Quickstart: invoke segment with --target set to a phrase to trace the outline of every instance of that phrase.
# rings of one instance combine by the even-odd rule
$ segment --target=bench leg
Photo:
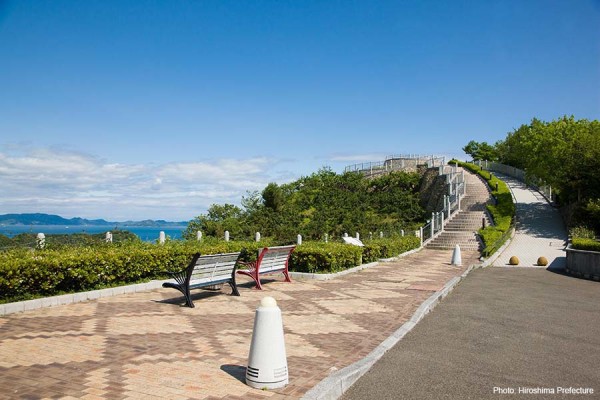
[[[195,306],[193,302],[192,301],[189,289],[186,286],[184,294],[186,301],[186,305],[190,307],[190,308],[194,308]]]
[[[285,277],[285,282],[292,282],[287,269],[286,269],[282,271]]]
[[[260,281],[260,277],[257,273],[257,275],[253,276],[253,280],[254,279],[256,284],[255,287],[256,289],[261,290],[262,290],[262,286]]]
[[[233,276],[233,279],[229,282],[228,282],[231,287],[232,291],[232,295],[239,296],[240,296],[235,279],[235,276]]]

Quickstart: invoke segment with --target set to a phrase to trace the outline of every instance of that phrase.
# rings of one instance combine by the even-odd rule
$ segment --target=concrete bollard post
[[[42,249],[44,249],[45,245],[45,237],[44,233],[38,233],[36,239],[36,244],[37,248]]]
[[[227,243],[228,241],[229,243],[230,237],[229,231],[225,231],[224,234],[224,239]]]
[[[401,230],[401,236],[404,237],[405,236],[405,232],[402,228]]]
[[[281,388],[287,385],[289,381],[282,317],[280,310],[275,299],[267,296],[261,300],[260,305],[256,310],[253,330],[246,372],[246,384],[251,387],[259,389],[274,389]]]
[[[197,231],[197,241],[201,241],[202,239],[202,238],[203,235],[201,231]]]
[[[453,252],[451,263],[451,265],[460,266],[462,265],[462,261],[461,254],[460,246],[457,244]]]
[[[160,231],[159,234],[159,244],[163,245],[164,244],[166,240],[166,236],[164,231]]]
[[[360,240],[360,236],[359,232],[356,232],[355,238],[358,240]]]
[[[105,238],[105,242],[108,243],[112,243],[113,241],[113,237],[111,232],[109,230],[107,233],[106,231]]]
[[[346,231],[343,235],[343,237],[348,237],[348,233]]]
[[[302,243],[302,235],[298,234],[297,237],[297,245],[301,245]]]
[[[256,232],[255,235],[255,240],[256,242],[260,242],[261,238],[261,236],[260,232]]]
[[[380,238],[383,238],[384,236],[384,234],[381,230],[379,233]]]

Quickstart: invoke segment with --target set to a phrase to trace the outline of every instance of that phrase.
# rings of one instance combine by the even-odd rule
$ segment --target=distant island
[[[97,219],[91,220],[77,217],[77,218],[66,219],[57,215],[46,214],[42,213],[24,213],[20,214],[6,214],[0,215],[0,225],[50,225],[73,226],[84,226],[88,225],[99,226],[113,226],[146,227],[155,227],[178,226],[187,225],[189,221],[176,221],[176,222],[161,220],[151,220],[133,221],[115,222],[102,219]]]

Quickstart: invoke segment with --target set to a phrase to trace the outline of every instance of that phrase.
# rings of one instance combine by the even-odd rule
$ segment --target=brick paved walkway
[[[165,289],[117,296],[87,302],[42,309],[0,317],[0,398],[30,399],[53,398],[76,399],[136,399],[157,398],[180,399],[263,399],[298,398],[333,371],[344,367],[364,357],[407,320],[422,302],[477,260],[478,252],[462,252],[464,267],[449,266],[452,251],[423,250],[397,261],[386,263],[329,281],[312,281],[285,283],[280,280],[266,282],[263,292],[252,289],[249,281],[242,281],[241,297],[216,292],[194,291],[195,309],[181,307],[183,300],[175,290]],[[274,297],[282,310],[290,378],[289,386],[275,391],[263,391],[250,388],[243,384],[255,310],[261,298],[267,295]]]
[[[519,257],[521,267],[532,267],[537,266],[537,261],[540,256],[547,257],[550,267],[561,268],[566,265],[566,256],[564,250],[567,239],[567,233],[559,211],[548,204],[545,198],[538,192],[528,187],[524,184],[510,177],[498,174],[501,179],[506,182],[511,189],[516,201],[516,209],[517,221],[515,234],[510,244],[493,264],[495,266],[507,266],[512,255]]]

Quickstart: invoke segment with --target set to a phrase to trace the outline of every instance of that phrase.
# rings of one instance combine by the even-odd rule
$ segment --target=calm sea
[[[86,233],[91,234],[102,233],[115,230],[108,226],[96,226],[92,225],[80,226],[44,225],[0,225],[0,233],[10,237],[23,233],[65,234],[78,233]],[[143,241],[156,241],[159,237],[160,231],[164,231],[166,236],[174,240],[182,238],[182,233],[186,228],[186,226],[153,227],[123,226],[118,225],[118,230],[126,230],[135,234]]]

